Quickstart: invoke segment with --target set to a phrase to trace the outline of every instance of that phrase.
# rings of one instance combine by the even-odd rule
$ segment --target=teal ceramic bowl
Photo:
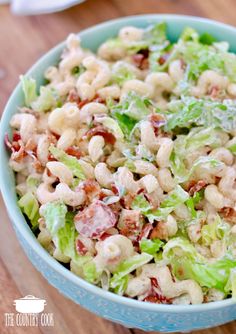
[[[10,131],[9,126],[10,119],[17,110],[17,106],[22,105],[23,101],[22,89],[19,83],[12,94],[6,107],[1,121],[0,136],[0,159],[1,163],[0,174],[0,184],[3,197],[10,217],[18,238],[27,255],[35,266],[51,284],[55,287],[64,295],[85,308],[98,315],[131,328],[139,328],[146,331],[181,332],[212,327],[236,320],[236,301],[232,299],[200,305],[179,306],[175,305],[163,305],[140,302],[110,293],[88,283],[75,275],[65,268],[47,253],[37,241],[27,224],[17,205],[17,200],[14,185],[14,176],[8,165],[9,156],[4,146],[4,134]],[[121,27],[128,25],[143,27],[155,22],[164,21],[168,22],[168,35],[173,40],[177,39],[184,27],[191,26],[201,33],[208,32],[220,40],[224,40],[230,42],[231,50],[236,52],[236,29],[220,23],[200,18],[175,15],[142,15],[122,18],[103,23],[83,31],[79,34],[84,47],[90,48],[95,51],[100,44],[108,38],[115,35]],[[44,56],[26,73],[37,80],[38,84],[42,83],[44,70],[50,65],[57,63],[64,44],[64,42],[50,51]]]

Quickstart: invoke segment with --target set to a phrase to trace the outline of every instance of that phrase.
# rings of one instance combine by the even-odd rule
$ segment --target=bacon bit
[[[79,253],[77,254],[84,255],[87,253],[87,250],[85,246],[80,239],[77,239],[76,242],[76,251]]]
[[[144,193],[145,189],[144,188],[140,188],[137,192],[138,195]]]
[[[92,201],[93,199],[98,197],[100,193],[100,188],[99,184],[95,180],[89,179],[84,181],[83,182],[83,183],[79,185],[79,189],[83,189],[85,192],[87,196],[89,201]]]
[[[152,125],[154,129],[156,136],[158,133],[158,131],[160,127],[166,123],[166,122],[165,118],[161,115],[156,113],[154,115],[154,113],[150,115],[149,116],[148,118]]]
[[[121,198],[120,202],[122,206],[126,209],[130,209],[131,207],[131,205],[135,197],[135,195],[129,193],[126,195],[122,198]]]
[[[161,65],[165,64],[165,62],[169,59],[170,55],[170,53],[166,53],[164,54],[158,59],[158,63]]]
[[[194,181],[191,181],[189,186],[189,190],[188,191],[190,196],[192,196],[197,192],[204,188],[207,184],[204,180],[199,180],[198,182]]]
[[[148,223],[144,225],[141,232],[139,236],[139,241],[143,239],[141,238],[148,238],[150,233],[152,230],[153,229],[153,225],[150,223]]]
[[[7,133],[6,133],[4,137],[4,142],[7,148],[9,148],[12,152],[16,152],[20,150],[21,146],[19,142],[21,139],[21,138],[20,134],[16,133],[13,133],[13,135],[12,142],[11,142]]]
[[[114,194],[114,195],[118,195],[119,193],[118,189],[115,184],[112,184],[111,187],[111,189]]]
[[[78,106],[79,104],[81,101],[81,100],[78,94],[75,89],[74,89],[70,91],[68,95],[67,100],[68,101],[73,103],[73,102],[77,103]]]
[[[171,300],[168,298],[154,291],[150,294],[150,295],[145,298],[144,301],[153,303],[164,304],[171,304]]]
[[[65,151],[67,154],[75,157],[78,159],[81,158],[82,154],[83,155],[81,151],[78,147],[74,146],[69,146],[71,147],[68,147]]]
[[[159,286],[156,278],[154,277],[152,277],[150,278],[152,286],[157,287],[155,288],[159,288]]]
[[[155,239],[157,238],[163,240],[167,240],[168,238],[168,233],[166,225],[166,223],[162,221],[161,221],[159,222],[158,222],[156,226],[153,229],[150,236],[150,239]]]
[[[145,55],[138,53],[140,54],[136,54],[132,56],[132,60],[135,66],[142,70],[148,69],[149,65],[149,62],[147,57],[145,57]]]
[[[82,107],[92,101],[88,100],[90,99],[85,99],[81,101],[78,103],[78,108],[81,109]]]
[[[107,102],[102,98],[102,97],[97,94],[96,94],[92,100],[92,102],[103,103]]]
[[[224,218],[230,222],[235,224],[236,222],[236,210],[234,210],[234,208],[229,207],[225,207],[221,209],[220,212]]]
[[[116,223],[116,219],[115,215],[111,209],[105,204],[101,201],[97,200],[91,204],[83,210],[78,213],[74,218],[75,226],[78,232],[83,236],[91,238],[96,239],[102,236],[109,228],[113,227]]]
[[[96,135],[99,135],[103,137],[106,143],[113,145],[115,144],[116,140],[115,136],[102,126],[100,125],[97,126],[87,131],[86,136],[90,138]]]

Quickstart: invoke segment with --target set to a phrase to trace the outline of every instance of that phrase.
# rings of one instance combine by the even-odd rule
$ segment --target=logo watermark
[[[46,300],[42,299],[36,297],[31,295],[28,295],[24,297],[14,300],[13,306],[14,304],[17,313],[5,313],[5,326],[10,327],[15,327],[13,326],[22,327],[36,327],[41,326],[43,327],[54,326],[54,320],[53,313],[45,313],[44,310],[46,304]]]

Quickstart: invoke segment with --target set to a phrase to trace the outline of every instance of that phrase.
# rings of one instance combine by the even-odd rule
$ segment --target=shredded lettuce
[[[41,214],[44,217],[46,226],[52,236],[56,234],[57,231],[61,228],[65,226],[65,219],[67,211],[67,207],[64,203],[58,202],[48,202],[48,203],[42,206]]]
[[[50,153],[59,161],[66,165],[78,179],[83,180],[87,179],[86,178],[82,167],[79,162],[77,158],[69,155],[64,152],[63,150],[59,149],[56,147],[51,145],[49,148]]]
[[[197,211],[195,209],[195,205],[196,205],[203,199],[204,195],[203,190],[197,192],[191,197],[189,197],[185,203],[188,208],[192,218],[193,219],[197,217]]]
[[[219,136],[217,131],[213,128],[201,128],[194,128],[190,131],[188,135],[178,135],[176,140],[174,142],[174,148],[170,158],[171,166],[171,170],[174,175],[177,182],[182,183],[188,180],[199,166],[201,165],[205,168],[211,168],[220,169],[223,165],[223,163],[215,159],[208,156],[203,156],[198,158],[193,164],[190,170],[186,168],[185,161],[186,156],[192,152],[202,147],[206,146],[216,147],[220,145]]]
[[[232,145],[228,147],[227,147],[231,152],[232,153],[235,155],[236,155],[236,143]]]
[[[36,228],[38,225],[38,219],[40,218],[39,211],[39,205],[37,200],[33,193],[29,190],[26,194],[22,196],[18,202],[18,204],[24,214],[27,216],[31,223],[33,228]]]
[[[201,230],[202,241],[203,245],[209,246],[211,245],[213,241],[218,240],[224,239],[229,234],[230,230],[230,225],[222,220],[218,214],[215,219],[214,223],[208,224],[203,226]]]
[[[40,94],[37,98],[36,100],[31,103],[31,107],[35,110],[40,112],[47,111],[57,106],[57,99],[55,94],[56,94],[52,89],[46,86],[41,86],[40,89]]]
[[[113,66],[112,71],[112,82],[113,82],[121,86],[123,85],[125,81],[130,80],[135,78],[135,74],[130,70],[129,65],[128,63],[121,61],[119,61]]]
[[[174,157],[176,156],[172,155],[171,160],[171,167],[172,171],[175,176],[175,180],[179,183],[181,183],[185,182],[191,177],[194,172],[199,166],[203,166],[206,169],[212,170],[214,169],[218,169],[224,166],[224,163],[220,161],[213,158],[207,156],[203,156],[197,159],[193,164],[191,168],[187,171],[183,164],[180,165],[176,167],[176,161]]]
[[[234,101],[226,100],[219,102],[214,100],[208,99],[198,99],[191,97],[182,96],[180,100],[174,101],[169,104],[167,118],[167,122],[164,128],[168,131],[173,130],[177,128],[189,128],[194,125],[197,126],[212,127],[221,129],[227,132],[231,132],[236,126],[236,104]]]
[[[134,210],[139,210],[143,213],[145,213],[151,209],[152,207],[148,201],[145,198],[143,194],[138,194],[134,199],[131,205],[131,208]]]
[[[132,119],[136,121],[136,122],[144,119],[151,112],[149,108],[152,104],[150,100],[148,98],[142,97],[137,94],[133,92],[129,92],[125,98],[118,104],[114,105],[111,111],[116,116],[117,112],[119,114],[125,115]]]
[[[224,292],[225,287],[229,279],[230,275],[231,269],[236,267],[236,260],[229,258],[225,257],[212,263],[198,263],[194,261],[190,261],[189,259],[184,258],[173,261],[172,265],[174,273],[179,279],[192,279],[199,283],[203,287],[211,288],[215,288],[219,290]]]
[[[154,256],[160,250],[164,244],[160,239],[145,239],[143,238],[140,242],[140,246],[141,252],[144,252]]]
[[[103,124],[107,129],[111,130],[112,134],[113,133],[117,140],[123,140],[124,136],[123,132],[118,123],[118,121],[110,117],[104,116],[96,118],[96,120]]]
[[[183,238],[178,237],[170,240],[163,248],[163,256],[164,260],[172,266],[174,275],[179,279],[192,279],[199,283],[202,287],[213,288],[223,291],[228,281],[230,275],[231,269],[236,267],[236,259],[226,256],[213,262],[208,262],[206,258],[202,256],[188,240]]]
[[[113,49],[117,48],[122,49],[126,51],[130,54],[134,54],[139,52],[139,51],[147,49],[154,50],[159,47],[163,45],[168,45],[169,43],[166,38],[166,34],[167,26],[165,22],[161,22],[156,24],[148,26],[144,31],[143,38],[140,40],[136,41],[124,42],[120,37],[116,37],[111,39],[106,42],[107,48]]]
[[[92,283],[96,283],[96,282],[99,278],[101,274],[97,270],[95,263],[91,260],[84,264],[83,269],[84,278],[89,282]]]
[[[189,196],[189,195],[186,191],[185,192],[181,186],[177,185],[173,191],[171,191],[161,204],[159,209],[154,210],[150,210],[144,213],[147,218],[152,222],[155,220],[159,221],[161,220],[165,220],[170,213],[176,209],[179,205],[184,203],[188,200]]]
[[[123,261],[118,267],[110,281],[110,286],[113,290],[114,289],[120,284],[120,280],[130,273],[138,268],[143,265],[151,261],[153,257],[149,254],[145,253],[141,253],[133,256]]]
[[[36,83],[35,79],[31,78],[28,78],[22,75],[21,74],[20,79],[24,95],[25,105],[28,107],[30,107],[31,103],[36,100],[37,96],[36,87]]]

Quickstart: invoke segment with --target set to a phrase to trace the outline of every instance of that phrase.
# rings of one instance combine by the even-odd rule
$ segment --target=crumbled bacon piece
[[[101,201],[97,200],[91,204],[83,210],[78,213],[74,218],[75,224],[76,229],[81,235],[86,237],[95,239],[101,237],[109,228],[113,227],[116,223],[116,219],[115,215],[111,209],[105,204]]]
[[[75,89],[74,89],[70,91],[68,96],[67,99],[69,102],[73,102],[77,103],[78,106],[79,104],[81,101],[81,100],[78,94]]]
[[[146,55],[140,54],[136,54],[132,56],[132,60],[136,67],[137,67],[142,70],[147,69],[149,66],[148,58],[146,57],[144,56]]]
[[[197,181],[191,181],[189,185],[189,189],[188,191],[190,196],[192,196],[197,192],[204,188],[207,184],[204,180],[198,180],[200,181],[195,182]]]
[[[155,277],[151,277],[150,279],[151,281],[151,285],[157,288],[159,288],[158,282],[156,278]]]
[[[171,304],[171,300],[168,298],[162,295],[155,292],[153,292],[153,293],[146,297],[145,297],[144,301],[153,303],[164,304]]]
[[[100,125],[97,126],[92,128],[86,133],[87,137],[91,138],[92,136],[99,135],[103,137],[106,143],[113,145],[115,144],[116,140],[115,136],[107,130],[107,129]]]
[[[20,134],[16,133],[13,133],[13,135],[12,142],[11,142],[7,133],[6,133],[4,137],[4,142],[7,148],[9,148],[12,152],[16,152],[20,150],[21,146],[19,142],[21,139],[21,138]]]
[[[137,240],[142,228],[142,225],[140,217],[140,211],[138,210],[129,210],[123,209],[121,213],[119,221],[117,226],[121,234],[129,238],[134,241],[136,241]]]
[[[84,181],[79,185],[79,189],[83,189],[85,192],[87,196],[89,201],[91,202],[94,198],[98,198],[98,197],[100,193],[100,186],[97,181],[90,179],[88,179]]]
[[[151,231],[152,231],[153,227],[154,226],[150,223],[148,223],[144,225],[139,236],[139,240],[141,240],[143,238],[148,238]]]
[[[74,146],[69,146],[71,147],[68,147],[65,151],[67,154],[75,157],[78,159],[81,158],[82,154],[83,155],[81,151],[78,147]]]
[[[88,100],[90,99],[85,99],[81,101],[78,103],[78,108],[81,109],[82,107],[92,101]]]
[[[170,56],[170,54],[168,53],[163,54],[158,60],[158,63],[161,65],[165,64],[165,63],[168,59]]]
[[[168,233],[166,223],[162,221],[158,222],[156,226],[153,229],[150,235],[150,239],[155,239],[157,238],[163,240],[167,240],[168,238]]]
[[[154,114],[150,114],[148,118],[152,125],[156,134],[157,134],[160,127],[166,123],[166,121],[163,115],[158,114],[156,113],[152,113]]]
[[[97,94],[96,94],[92,100],[92,102],[103,103],[107,102],[102,98],[102,97]]]
[[[221,209],[220,212],[225,219],[231,223],[236,224],[236,210],[233,208],[229,207],[225,207]]]
[[[84,255],[87,253],[87,249],[83,243],[80,239],[77,239],[76,242],[76,251],[79,253],[77,254]]]

